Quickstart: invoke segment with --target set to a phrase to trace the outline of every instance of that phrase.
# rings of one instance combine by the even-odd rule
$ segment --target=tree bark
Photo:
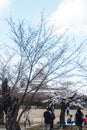
[[[6,130],[21,130],[19,123],[17,120],[18,113],[19,109],[18,98],[17,97],[13,97],[13,101],[10,95],[10,93],[8,85],[8,81],[6,78],[2,83],[2,93],[3,107],[3,111],[5,112],[6,118]]]
[[[9,122],[9,124],[8,122],[6,126],[6,130],[21,130],[19,123],[16,121],[13,120]]]

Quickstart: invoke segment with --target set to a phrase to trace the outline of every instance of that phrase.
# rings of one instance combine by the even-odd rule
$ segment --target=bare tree
[[[77,57],[81,52],[81,48],[85,45],[83,44],[82,44],[77,47],[74,46],[72,42],[69,39],[67,31],[63,34],[62,35],[56,30],[51,26],[52,27],[47,26],[42,17],[40,22],[39,25],[35,26],[30,26],[30,25],[26,27],[23,21],[21,22],[19,21],[17,25],[11,18],[8,22],[11,31],[10,36],[12,40],[12,42],[11,46],[7,45],[10,50],[11,55],[8,57],[13,56],[10,58],[9,65],[9,69],[7,69],[6,70],[7,66],[5,66],[6,72],[6,76],[4,73],[4,79],[7,75],[8,80],[9,78],[10,83],[9,83],[12,88],[11,91],[17,88],[19,90],[23,88],[23,95],[20,101],[17,105],[16,110],[16,115],[10,119],[9,124],[7,121],[7,130],[17,130],[17,126],[19,129],[19,122],[22,115],[27,106],[31,106],[31,104],[36,94],[41,87],[47,87],[47,84],[55,79],[64,78],[68,75],[69,77],[69,72],[73,71],[75,68],[75,64],[78,58]],[[18,112],[23,101],[24,101],[26,94],[32,93],[30,92],[33,92],[31,98],[19,116],[19,118],[17,118],[18,116]],[[32,85],[39,74],[44,72],[44,74],[42,77],[35,86],[36,87],[32,87]],[[8,108],[10,113],[13,110]],[[7,119],[9,115],[9,114],[6,113]]]

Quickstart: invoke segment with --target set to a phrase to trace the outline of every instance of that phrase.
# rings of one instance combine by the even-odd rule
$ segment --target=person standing
[[[0,124],[3,124],[4,122],[4,115],[3,106],[2,97],[0,97]]]
[[[87,115],[85,115],[84,121],[84,125],[87,125]]]
[[[50,130],[51,119],[51,115],[52,116],[50,111],[48,107],[44,113],[43,112],[44,121],[45,127],[44,125],[44,130]]]
[[[71,115],[70,114],[70,109],[68,105],[66,109],[67,116]]]
[[[50,126],[50,130],[53,130],[54,126],[55,113],[54,112],[54,106],[55,105],[51,104],[50,103],[49,108],[51,115],[51,119]]]
[[[80,130],[82,130],[82,125],[84,120],[84,116],[81,110],[81,108],[78,108],[75,115],[75,122],[79,129]]]

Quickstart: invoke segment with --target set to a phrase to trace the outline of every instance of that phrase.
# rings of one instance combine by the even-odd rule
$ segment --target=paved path
[[[0,130],[6,130],[6,128],[0,128]],[[25,128],[21,128],[21,130],[25,130]]]
[[[35,124],[29,127],[25,127],[27,128],[30,128],[38,125],[39,124]],[[1,126],[0,130],[6,130],[6,128],[2,128]],[[21,130],[25,130],[24,126],[23,128],[22,126]]]

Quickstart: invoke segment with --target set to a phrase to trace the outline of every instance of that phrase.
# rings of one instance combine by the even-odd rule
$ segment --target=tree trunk
[[[8,86],[8,81],[6,78],[2,83],[2,97],[3,103],[2,101],[3,105],[3,111],[5,112],[6,118],[6,130],[21,130],[19,123],[17,120],[17,119],[19,108],[18,98],[14,96],[13,99],[12,99],[10,95],[10,91],[8,90],[10,90]]]
[[[11,108],[13,109],[8,110],[8,112],[6,116],[7,116],[6,125],[6,130],[21,130],[19,122],[17,120],[18,112],[19,110],[17,102],[14,102],[17,100],[14,101],[12,106],[15,106]]]
[[[19,123],[17,121],[11,120],[13,121],[8,122],[6,126],[6,130],[21,130]]]

